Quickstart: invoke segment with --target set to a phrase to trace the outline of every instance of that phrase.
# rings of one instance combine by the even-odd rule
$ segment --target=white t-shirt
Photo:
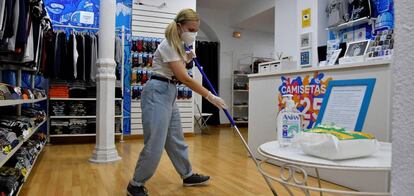
[[[174,75],[168,63],[171,62],[180,61],[180,60],[184,62],[183,60],[174,48],[171,47],[166,39],[164,39],[160,44],[157,49],[154,55],[153,64],[153,71],[154,73],[165,77],[171,79]]]

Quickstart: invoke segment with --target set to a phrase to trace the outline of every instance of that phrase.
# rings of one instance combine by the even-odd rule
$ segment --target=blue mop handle
[[[211,83],[206,75],[203,70],[202,66],[201,66],[196,58],[193,58],[193,60],[195,63],[197,67],[202,75],[203,78],[207,83],[210,89],[215,96],[218,96],[218,94]],[[227,109],[223,109],[223,110],[230,122],[232,126],[235,126],[236,124],[234,120]]]

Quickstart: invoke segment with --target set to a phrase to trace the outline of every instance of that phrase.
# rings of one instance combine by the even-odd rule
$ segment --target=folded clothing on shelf
[[[51,103],[51,112],[53,116],[65,116],[66,112],[65,114],[66,102],[60,101],[54,101],[52,102]]]
[[[18,190],[23,182],[25,177],[27,177],[28,173],[31,169],[37,156],[39,155],[42,148],[46,142],[46,137],[44,133],[38,133],[32,136],[14,155],[14,156],[10,158],[4,166],[0,168],[0,195],[16,195]]]
[[[24,116],[34,119],[35,123],[38,124],[46,120],[46,112],[44,111],[40,108],[29,107],[27,108],[22,109],[21,114]]]
[[[44,98],[46,94],[44,90],[37,89],[33,89],[17,87],[2,83],[0,83],[0,100],[21,100],[19,99],[27,100]]]
[[[87,91],[86,84],[84,82],[80,81],[76,81],[72,83],[71,82],[69,89],[69,97],[74,98],[82,98],[87,97]]]
[[[68,130],[69,125],[69,121],[67,120],[57,120],[53,119],[51,122],[51,134],[68,134],[69,132],[69,128]]]
[[[77,102],[75,102],[69,105],[69,115],[72,116],[85,116],[87,113],[87,108],[85,104],[85,102],[81,101]]]
[[[49,97],[54,98],[69,98],[69,86],[65,83],[56,82],[56,83],[51,84],[51,87],[49,89]]]
[[[9,150],[13,149],[15,147],[19,144],[19,141],[17,136],[16,133],[12,132],[12,130],[10,129],[4,128],[0,128],[0,146],[3,154],[8,154]]]
[[[24,181],[24,177],[19,169],[10,167],[1,167],[0,170],[0,195],[16,195],[18,190],[23,182]]]
[[[69,122],[69,128],[70,134],[85,134],[87,127],[87,120],[83,119],[70,119]]]

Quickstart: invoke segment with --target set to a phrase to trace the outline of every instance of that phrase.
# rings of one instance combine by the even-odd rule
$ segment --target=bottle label
[[[282,124],[283,122],[282,130],[282,134],[283,138],[293,138],[294,135],[300,132],[300,117],[297,115],[288,114],[284,114]]]

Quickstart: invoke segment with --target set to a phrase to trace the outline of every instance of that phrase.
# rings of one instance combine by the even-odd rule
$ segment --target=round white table
[[[391,143],[380,142],[380,149],[374,154],[367,157],[335,161],[323,159],[305,154],[300,148],[290,147],[282,148],[277,141],[273,141],[260,145],[257,151],[266,158],[259,163],[259,171],[267,178],[279,182],[292,196],[293,194],[289,187],[300,188],[306,195],[310,195],[310,191],[320,192],[320,196],[324,193],[322,192],[352,195],[390,195],[390,192],[367,192],[347,191],[328,189],[322,188],[320,181],[319,173],[318,169],[344,170],[361,171],[383,171],[390,172],[391,168]],[[271,175],[263,169],[262,165],[269,160],[275,160],[281,162],[280,176],[276,177]],[[316,175],[318,181],[319,187],[308,186],[307,181],[309,177],[305,168],[311,168],[315,169]],[[300,178],[296,174],[300,174]]]

